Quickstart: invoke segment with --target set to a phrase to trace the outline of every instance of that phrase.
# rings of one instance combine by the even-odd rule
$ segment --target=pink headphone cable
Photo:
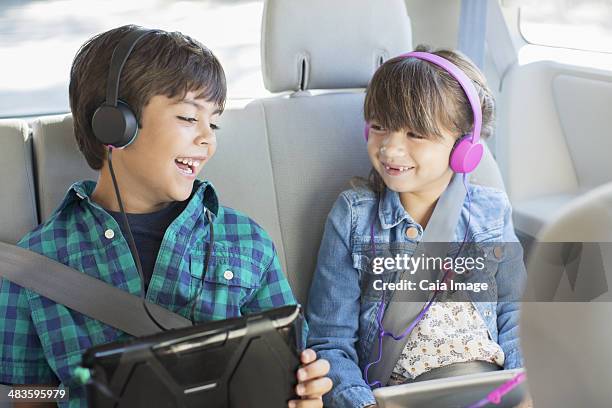
[[[518,374],[511,379],[489,393],[486,397],[471,405],[467,408],[480,408],[490,403],[496,404],[500,404],[500,403],[504,395],[508,394],[510,392],[519,385],[526,380],[526,374],[527,373],[523,372]]]

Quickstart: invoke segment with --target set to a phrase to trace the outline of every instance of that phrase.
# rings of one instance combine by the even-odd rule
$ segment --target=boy
[[[195,178],[216,150],[215,122],[223,111],[226,95],[225,77],[221,65],[209,50],[196,41],[177,32],[152,31],[138,41],[122,70],[118,98],[130,106],[138,120],[139,134],[127,148],[113,150],[112,163],[141,262],[147,299],[197,322],[229,318],[295,302],[278,260],[272,241],[264,230],[248,217],[234,210],[220,206],[213,185]],[[101,171],[97,183],[85,181],[73,184],[59,207],[51,217],[19,242],[20,246],[42,254],[136,295],[141,292],[141,280],[127,241],[109,167],[108,150],[94,136],[91,124],[93,113],[104,101],[111,55],[119,41],[139,27],[123,26],[92,37],[78,52],[72,65],[69,92],[76,141],[91,168]],[[0,382],[8,384],[62,384],[70,388],[70,406],[85,406],[85,391],[74,376],[83,352],[89,347],[128,337],[125,333],[74,311],[3,279],[0,289]],[[288,402],[290,407],[322,407],[321,396],[331,388],[331,381],[324,377],[330,368],[326,360],[317,360],[313,350],[305,350],[301,357],[304,364],[297,374],[299,383],[296,391],[303,399]],[[214,225],[214,242],[208,271],[202,277],[210,228],[209,221]]]

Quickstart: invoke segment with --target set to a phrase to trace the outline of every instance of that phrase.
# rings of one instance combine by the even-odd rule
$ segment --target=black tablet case
[[[249,316],[207,323],[183,329],[173,330],[124,342],[116,342],[94,347],[84,352],[82,365],[92,371],[92,379],[87,386],[88,404],[92,408],[184,407],[215,408],[286,407],[289,399],[295,398],[296,372],[300,364],[299,355],[301,350],[303,317],[299,306],[285,306]]]

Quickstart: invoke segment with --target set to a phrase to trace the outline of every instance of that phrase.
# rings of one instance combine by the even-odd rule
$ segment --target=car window
[[[520,8],[520,31],[525,40],[532,44],[608,53],[612,53],[612,0],[541,0],[525,2]]]
[[[109,0],[3,0],[0,4],[0,59],[1,63],[0,88],[0,117],[10,117],[69,112],[68,87],[70,64],[80,45],[93,35],[124,24],[137,24],[142,26],[182,32],[195,38],[211,49],[220,60],[225,69],[228,82],[228,97],[235,99],[260,97],[268,94],[263,85],[260,60],[260,28],[263,9],[263,0],[142,0],[135,1]]]

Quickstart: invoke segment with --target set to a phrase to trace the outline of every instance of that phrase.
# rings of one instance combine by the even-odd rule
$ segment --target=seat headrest
[[[270,92],[277,92],[313,89],[365,88],[376,69],[383,61],[412,49],[411,27],[404,0],[386,0],[382,2],[371,0],[313,0],[303,1],[267,0],[264,5],[261,46],[264,85]]]

